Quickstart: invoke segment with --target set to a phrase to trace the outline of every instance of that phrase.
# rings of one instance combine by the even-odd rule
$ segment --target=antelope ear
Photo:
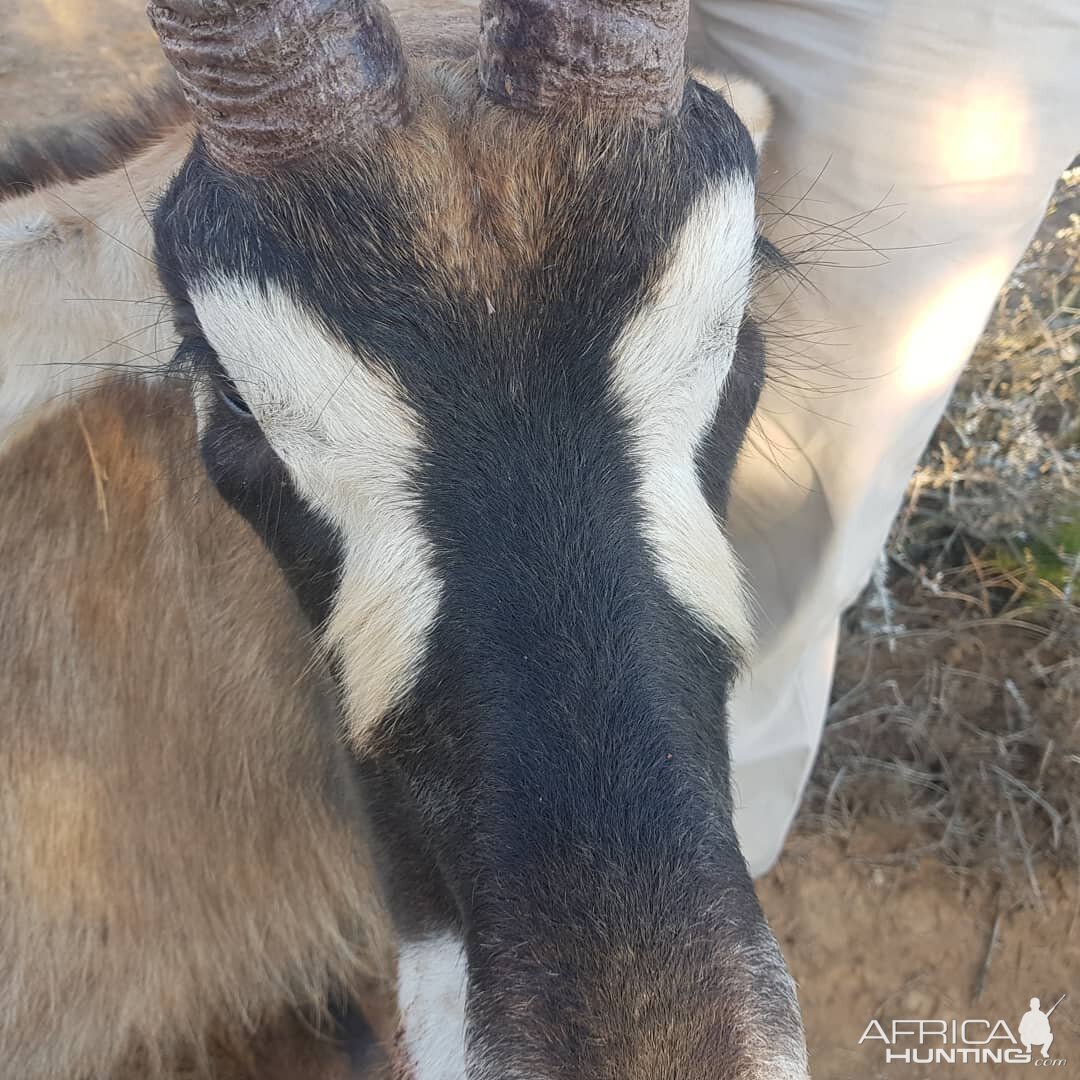
[[[748,130],[758,153],[762,151],[771,127],[773,118],[773,107],[766,93],[758,84],[740,76],[726,75],[702,69],[694,69],[692,73],[697,81],[720,94],[727,100]]]

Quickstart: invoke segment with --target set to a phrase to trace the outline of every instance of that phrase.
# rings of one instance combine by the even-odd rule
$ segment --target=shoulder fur
[[[271,559],[243,522],[224,506],[193,459],[193,423],[186,393],[134,383],[101,388],[12,440],[0,456],[0,966],[0,1073],[25,1080],[112,1076],[134,1059],[141,1080],[182,1058],[199,1060],[215,1031],[246,1039],[289,1007],[318,1010],[334,991],[383,985],[391,971],[379,894],[333,708],[308,647],[304,624]]]

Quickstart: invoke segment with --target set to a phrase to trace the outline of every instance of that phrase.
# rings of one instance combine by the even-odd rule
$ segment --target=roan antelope
[[[408,1080],[793,1080],[807,1073],[794,987],[758,906],[732,827],[724,719],[729,685],[750,644],[742,583],[722,529],[728,482],[763,378],[762,342],[747,309],[756,254],[753,140],[722,96],[684,73],[685,3],[484,3],[478,43],[471,10],[400,9],[401,36],[384,7],[366,0],[174,0],[149,11],[193,109],[195,129],[172,127],[125,167],[122,213],[116,174],[13,202],[0,222],[0,279],[47,274],[58,250],[107,261],[122,217],[128,299],[152,294],[149,234],[132,214],[153,204],[155,260],[181,339],[172,369],[189,375],[197,436],[175,389],[113,385],[67,407],[50,406],[79,328],[35,338],[26,309],[3,310],[8,434],[0,464],[4,581],[0,675],[12,707],[3,719],[0,884],[13,915],[0,931],[0,1055],[20,1077],[84,1077],[219,1065],[212,1040],[277,1038],[282,1014],[380,990],[385,898],[397,957],[395,1072]],[[331,1075],[317,1044],[306,1063],[248,1062],[246,1076]],[[192,470],[195,439],[209,478],[275,556],[295,601],[247,529]],[[99,235],[71,205],[100,193]],[[39,307],[59,291],[25,285]]]

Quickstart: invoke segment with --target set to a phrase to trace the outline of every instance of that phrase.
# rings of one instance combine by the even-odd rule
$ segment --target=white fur
[[[259,421],[269,441],[287,465],[300,492],[339,529],[345,544],[343,580],[327,630],[326,645],[338,648],[342,656],[349,734],[359,746],[375,722],[407,692],[421,664],[428,631],[436,616],[441,588],[409,488],[423,436],[420,422],[392,377],[357,355],[274,285],[265,289],[230,278],[194,292],[191,298],[206,336]]]
[[[398,1001],[402,1027],[403,1050],[411,1067],[410,1076],[416,1080],[464,1080],[466,1073],[465,1057],[467,969],[464,951],[461,940],[449,934],[405,944],[400,951]]]
[[[647,530],[662,572],[673,593],[710,628],[722,632],[745,650],[753,640],[739,568],[734,554],[704,496],[697,478],[695,455],[717,411],[724,382],[733,360],[738,330],[749,298],[755,237],[753,182],[747,177],[716,186],[702,197],[678,235],[665,273],[649,299],[624,330],[615,351],[615,390],[630,424],[642,477],[639,495],[647,515]]]

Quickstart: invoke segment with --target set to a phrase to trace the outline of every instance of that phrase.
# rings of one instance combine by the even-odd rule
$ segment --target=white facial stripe
[[[422,660],[427,633],[436,616],[441,588],[410,491],[410,478],[422,445],[422,426],[393,379],[362,360],[272,284],[265,290],[237,280],[223,280],[201,289],[190,297],[209,341],[260,423],[270,443],[286,463],[300,493],[341,531],[345,547],[342,583],[326,631],[326,647],[337,647],[341,656],[350,737],[360,745],[375,722],[409,690]]]
[[[753,639],[737,560],[699,486],[694,457],[715,416],[724,382],[732,363],[739,326],[749,298],[754,247],[754,189],[749,177],[715,187],[702,197],[679,233],[668,267],[650,300],[625,329],[615,350],[615,390],[630,425],[642,478],[639,495],[646,511],[648,533],[663,574],[674,595],[712,629],[722,631],[746,651]]]
[[[401,1050],[407,1058],[409,1080],[465,1080],[465,1016],[467,981],[467,968],[463,946],[459,938],[448,935],[403,945],[398,964],[399,979],[398,1000],[402,1026]]]

